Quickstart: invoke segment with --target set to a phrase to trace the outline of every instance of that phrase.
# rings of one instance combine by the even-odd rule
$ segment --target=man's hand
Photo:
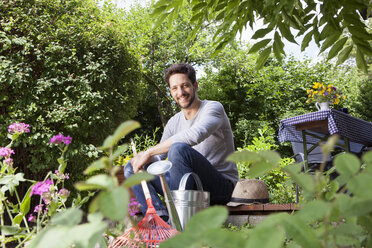
[[[134,173],[137,173],[142,167],[150,162],[151,162],[151,155],[149,153],[145,152],[141,152],[136,155],[135,155],[131,161],[131,162],[133,169]]]

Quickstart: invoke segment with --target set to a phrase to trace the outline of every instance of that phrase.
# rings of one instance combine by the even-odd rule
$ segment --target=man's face
[[[193,85],[191,81],[187,76],[186,74],[179,73],[171,75],[169,79],[170,92],[172,96],[175,100],[178,105],[183,109],[187,109],[191,106],[195,99],[195,95],[197,87],[197,84]]]

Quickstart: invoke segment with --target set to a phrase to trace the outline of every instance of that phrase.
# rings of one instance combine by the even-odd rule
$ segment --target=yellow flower
[[[336,98],[334,102],[334,104],[339,104],[340,100],[339,98]]]

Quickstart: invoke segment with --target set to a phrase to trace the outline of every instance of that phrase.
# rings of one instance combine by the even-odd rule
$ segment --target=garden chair
[[[318,146],[309,152],[308,153],[307,161],[305,161],[304,151],[303,147],[303,143],[297,142],[291,142],[294,155],[292,156],[295,160],[297,164],[298,163],[302,165],[302,170],[306,173],[310,173],[315,172],[315,170],[319,169],[323,159],[323,154],[320,147]],[[324,170],[325,171],[329,170],[332,166],[333,157],[329,154],[326,159],[326,164]],[[299,195],[298,186],[296,183],[296,202],[298,203],[299,199]],[[313,145],[311,144],[307,144],[307,149],[311,148]],[[334,174],[331,178],[332,179],[334,178]]]

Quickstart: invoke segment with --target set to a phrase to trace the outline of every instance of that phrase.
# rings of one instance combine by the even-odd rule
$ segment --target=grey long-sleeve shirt
[[[186,143],[191,146],[200,153],[221,173],[229,180],[236,184],[239,178],[236,163],[226,161],[227,156],[234,152],[234,147],[232,131],[228,118],[221,103],[214,101],[203,100],[201,105],[196,115],[192,119],[188,120],[185,117],[183,112],[181,111],[172,117],[168,122],[164,130],[161,141],[164,141],[169,138],[171,139],[173,143],[178,142]]]

